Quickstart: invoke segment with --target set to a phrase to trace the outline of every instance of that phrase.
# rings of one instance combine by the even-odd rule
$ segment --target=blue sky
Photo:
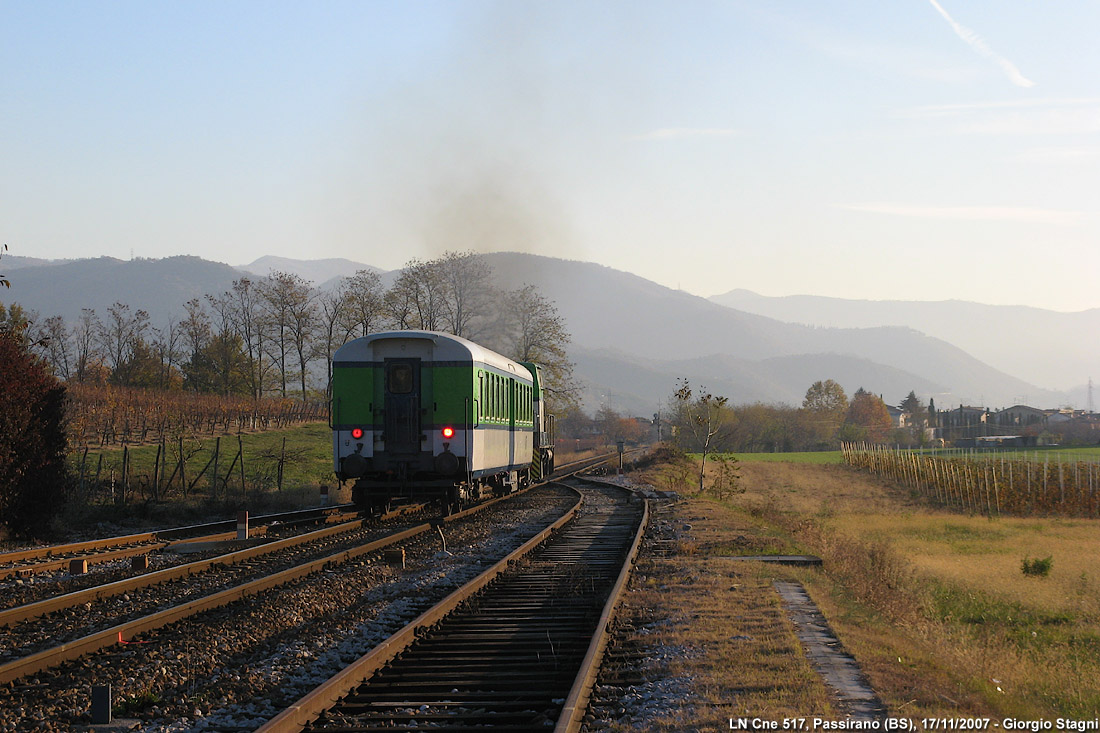
[[[597,262],[704,296],[740,287],[771,295],[805,293],[854,298],[960,299],[1071,310],[1100,307],[1100,49],[1095,42],[1100,3],[944,0],[728,2],[110,2],[42,3],[0,1],[0,235],[13,255],[47,257],[196,255],[236,265],[269,254],[302,258],[343,257],[389,269],[451,249],[520,250]]]

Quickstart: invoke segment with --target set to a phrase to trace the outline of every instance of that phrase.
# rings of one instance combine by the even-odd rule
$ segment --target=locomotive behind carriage
[[[353,480],[353,501],[363,510],[378,511],[397,497],[438,501],[451,508],[492,494],[503,495],[546,477],[554,466],[553,417],[545,412],[539,366],[514,361],[460,337],[432,331],[395,331],[379,333],[350,341],[337,350],[333,358],[331,419],[335,471],[340,481]]]

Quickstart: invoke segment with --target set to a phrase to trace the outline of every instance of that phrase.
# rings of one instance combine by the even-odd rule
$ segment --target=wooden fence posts
[[[1042,463],[1026,458],[1010,458],[998,453],[940,454],[874,445],[842,444],[844,463],[898,482],[914,490],[931,501],[968,512],[994,516],[1004,513],[1025,516],[1037,513],[1087,517],[1100,517],[1100,503],[1097,496],[1097,478],[1100,474],[1100,464],[1094,461],[1064,461],[1060,454],[1053,466],[1048,453]]]

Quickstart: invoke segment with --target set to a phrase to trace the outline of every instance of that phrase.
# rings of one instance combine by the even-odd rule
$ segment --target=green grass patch
[[[78,487],[59,521],[66,528],[112,525],[106,532],[136,531],[140,528],[227,518],[242,508],[256,514],[290,510],[318,505],[321,485],[329,487],[330,502],[348,501],[349,492],[338,493],[339,486],[332,469],[332,433],[324,422],[262,432],[183,439],[184,481],[180,481],[179,464],[181,445],[179,440],[165,442],[166,462],[162,457],[159,491],[153,488],[154,467],[158,450],[156,444],[127,447],[128,479],[123,482],[123,449],[113,447],[70,454],[68,461]],[[216,482],[213,459],[216,445],[218,449]],[[244,464],[243,481],[239,453],[243,449]]]
[[[1036,638],[1039,630],[1055,626],[1075,626],[1078,619],[1076,615],[1063,611],[1040,609],[1001,599],[987,593],[962,588],[949,584],[933,583],[931,597],[933,617],[939,620],[950,622],[960,622],[969,626],[996,627],[1007,637],[1023,639]],[[1092,634],[1079,635],[1092,637]]]
[[[841,451],[822,451],[814,452],[808,451],[806,452],[769,453],[739,453],[717,454],[720,456],[733,457],[743,462],[771,462],[823,464],[840,464],[844,461]],[[696,460],[701,459],[701,454],[690,454]]]
[[[239,451],[243,449],[246,488],[269,490],[277,486],[281,462],[283,487],[317,487],[321,484],[333,485],[331,432],[325,423],[315,423],[290,428],[242,435],[207,436],[183,439],[184,477],[191,490],[200,491],[210,487],[214,467],[212,461],[217,446],[219,486],[227,482],[231,490],[240,488],[240,464],[232,465]],[[123,447],[111,447],[70,453],[70,465],[75,476],[83,475],[86,480],[114,481],[117,486],[122,484]],[[155,444],[127,447],[129,481],[136,487],[151,482],[158,448]],[[166,462],[162,456],[163,467],[162,482],[167,480],[175,470],[173,485],[178,488],[179,476],[178,469],[181,445],[179,439],[165,443]]]
[[[975,458],[983,460],[1016,460],[1043,463],[1048,462],[1052,464],[1078,462],[1076,461],[1093,462],[1100,461],[1100,446],[1082,446],[1074,447],[1052,446],[1033,447],[1035,448],[975,449],[952,448],[944,449],[911,449],[914,454],[947,458]]]
[[[1009,550],[1005,547],[995,544],[1009,538],[1012,533],[1005,529],[995,526],[979,526],[950,522],[928,526],[903,526],[897,529],[897,533],[910,536],[921,541],[945,544],[952,553],[964,555],[987,554],[1000,554]]]

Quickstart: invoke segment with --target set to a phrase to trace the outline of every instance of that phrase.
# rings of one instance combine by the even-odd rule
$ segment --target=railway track
[[[141,719],[162,721],[158,725],[201,718],[210,730],[251,730],[279,711],[279,695],[291,695],[286,704],[335,671],[379,642],[482,569],[482,562],[496,560],[551,522],[575,501],[553,489],[512,496],[447,518],[442,528],[452,551],[441,551],[442,536],[429,530],[404,541],[408,566],[395,568],[376,556],[340,554],[298,578],[243,598],[232,590],[219,608],[198,612],[195,608],[165,609],[164,613],[189,612],[138,634],[141,619],[120,640],[112,627],[100,632],[102,648],[62,663],[57,657],[44,662],[38,672],[25,669],[0,686],[0,730],[53,729],[46,723],[60,721],[60,727],[88,721],[88,686],[110,681],[124,713],[133,709],[134,700],[157,699],[155,708],[138,712]],[[255,705],[271,711],[258,718],[249,717]],[[0,640],[0,657],[10,648]]]
[[[158,715],[202,717],[223,706],[230,711],[244,699],[261,697],[264,683],[275,699],[295,686],[264,679],[285,667],[294,668],[312,656],[312,648],[338,642],[339,632],[330,628],[338,616],[375,618],[373,629],[350,646],[367,644],[365,651],[472,575],[515,538],[534,533],[530,517],[545,516],[560,499],[542,492],[543,499],[510,496],[444,518],[447,539],[432,524],[414,525],[416,531],[323,556],[282,573],[259,569],[256,586],[234,585],[204,597],[191,578],[180,580],[178,597],[152,601],[157,611],[143,616],[139,594],[123,593],[116,603],[130,612],[130,618],[112,627],[109,622],[117,613],[107,610],[91,622],[83,615],[100,603],[86,600],[81,607],[32,613],[0,633],[0,731],[22,730],[28,725],[50,731],[53,721],[88,722],[87,684],[112,678],[120,694],[157,697],[173,702],[152,709]],[[244,655],[262,654],[260,647],[278,638],[277,647],[291,646],[291,652],[279,651],[247,676],[238,670],[248,664],[235,655],[227,662],[225,652],[241,634],[247,639]],[[400,540],[411,550],[410,562],[425,569],[409,574],[392,572],[369,554]],[[276,702],[264,719],[215,725],[213,729],[250,730],[279,711]],[[499,501],[515,500],[521,505],[495,510],[496,519],[465,522]],[[203,676],[207,685],[228,693],[218,700],[201,692]],[[427,592],[402,590],[411,579]],[[217,673],[220,664],[230,664],[234,672]],[[344,649],[335,662],[342,666],[349,652]],[[448,537],[455,543],[455,553],[445,551]],[[490,529],[488,522],[506,525],[503,529]],[[233,688],[250,687],[235,698]],[[298,635],[317,640],[303,645]],[[298,603],[308,608],[304,613],[294,610]],[[442,540],[444,553],[434,551]],[[307,627],[296,626],[304,617]],[[51,640],[55,646],[34,640]]]
[[[69,567],[74,560],[82,560],[91,565],[157,552],[178,543],[189,542],[211,542],[232,539],[236,534],[236,519],[128,535],[55,545],[28,548],[0,553],[0,580],[15,577],[19,578]],[[351,518],[346,512],[355,509],[351,504],[331,507],[308,509],[254,517],[252,521],[254,530],[265,531],[272,526],[286,527],[320,522],[345,521]]]
[[[607,626],[644,530],[647,507],[617,487],[576,484],[584,503],[533,539],[432,608],[369,653],[258,729],[264,733],[292,731],[363,731],[416,727],[447,731],[523,731],[553,727],[560,731],[577,730],[603,650]]]
[[[333,562],[346,561],[429,531],[430,523],[373,526],[374,522],[358,521],[324,529],[101,586],[0,611],[0,682],[9,682],[130,637],[302,577]]]

